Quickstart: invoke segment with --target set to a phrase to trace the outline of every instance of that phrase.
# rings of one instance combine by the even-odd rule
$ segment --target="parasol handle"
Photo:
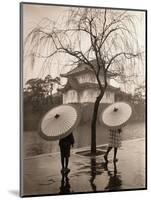
[[[118,111],[118,108],[114,107],[113,111],[116,112]]]
[[[57,119],[60,117],[59,113],[58,115],[57,113],[54,117]]]

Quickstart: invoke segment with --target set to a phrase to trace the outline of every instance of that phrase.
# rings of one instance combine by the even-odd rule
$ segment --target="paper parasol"
[[[69,105],[61,105],[52,109],[45,114],[41,121],[40,126],[40,131],[39,133],[41,137],[47,140],[58,140],[65,137],[71,133],[78,124],[80,118],[78,110],[73,106]]]
[[[125,125],[126,125],[126,124],[130,118],[132,113],[132,109],[130,105],[124,102],[117,102],[107,107],[102,114],[101,116],[100,114],[100,122],[103,121],[103,123],[107,126],[111,128],[121,127]]]

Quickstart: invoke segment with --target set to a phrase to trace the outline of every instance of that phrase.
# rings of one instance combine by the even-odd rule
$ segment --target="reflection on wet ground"
[[[114,163],[112,160],[113,158],[113,151],[109,156],[109,162],[107,163],[104,162],[103,155],[94,157],[82,156],[72,152],[70,159],[69,167],[71,170],[69,174],[65,175],[61,174],[60,170],[61,170],[60,156],[58,153],[54,154],[51,154],[51,158],[48,154],[38,157],[35,157],[24,160],[24,195],[28,196],[29,195],[54,194],[62,194],[90,192],[107,191],[134,189],[142,189],[146,188],[145,183],[145,143],[143,138],[135,140],[124,141],[121,149],[119,149],[118,154],[119,161]]]
[[[103,173],[107,173],[108,177],[108,182],[104,190],[109,190],[111,191],[116,190],[120,190],[120,186],[122,185],[121,174],[117,169],[117,162],[110,163],[106,162],[98,162],[96,158],[94,157],[92,158],[90,158],[90,162],[87,164],[79,168],[78,169],[77,173],[75,173],[72,177],[76,176],[85,175],[83,174],[90,176],[89,181],[90,184],[93,192],[96,192],[97,190],[97,186],[95,182],[95,180],[97,176],[101,176]],[[112,168],[109,168],[108,165],[112,165]]]
[[[59,194],[67,194],[71,193],[70,188],[70,184],[68,176],[68,174],[62,174],[62,176],[60,190]]]
[[[91,158],[90,161],[90,165],[89,165],[79,168],[79,172],[81,169],[83,174],[84,173],[91,175],[90,176],[89,182],[91,186],[93,192],[95,192],[97,191],[97,187],[95,183],[96,176],[100,175],[106,171],[109,177],[108,183],[106,187],[103,189],[112,191],[115,190],[120,190],[120,187],[122,184],[120,173],[117,170],[117,165],[115,161],[113,164],[113,170],[109,170],[108,167],[108,163],[104,162],[102,163],[98,163],[96,160],[96,158]],[[68,174],[62,174],[62,176],[60,190],[59,194],[67,194],[71,193],[71,190],[70,179],[68,176]],[[84,172],[83,170],[85,169],[86,171]],[[74,176],[77,176],[75,173]],[[86,170],[89,169],[88,171]],[[74,192],[73,190],[72,193]],[[78,174],[79,176],[79,173]]]
[[[122,182],[121,177],[121,173],[117,171],[116,161],[115,163],[114,161],[113,166],[114,164],[114,168],[113,172],[108,170],[107,165],[106,167],[108,174],[109,178],[108,185],[104,188],[107,190],[111,190],[109,191],[116,190],[120,190],[121,188]]]

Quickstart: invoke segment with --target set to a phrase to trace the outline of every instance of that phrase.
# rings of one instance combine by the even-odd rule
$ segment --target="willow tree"
[[[112,75],[111,77],[120,82],[130,80],[137,70],[136,60],[140,57],[141,53],[138,43],[135,25],[137,19],[134,17],[134,12],[106,9],[82,8],[70,8],[64,16],[63,21],[59,20],[59,22],[53,22],[48,19],[44,19],[45,25],[41,23],[32,30],[26,37],[25,44],[26,54],[31,55],[32,64],[34,64],[35,58],[38,57],[44,59],[44,63],[49,63],[53,60],[64,59],[65,56],[69,56],[70,60],[70,64],[76,65],[83,62],[94,74],[96,78],[99,90],[99,93],[95,100],[91,125],[91,153],[96,154],[96,124],[99,106],[101,101],[108,86],[108,82],[107,80],[108,74]],[[97,62],[90,62],[94,60]]]

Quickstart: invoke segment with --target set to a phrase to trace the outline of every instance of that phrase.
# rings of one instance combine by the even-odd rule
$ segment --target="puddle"
[[[90,151],[91,150],[86,150],[77,152],[75,153],[82,156],[86,156],[89,157],[93,156]],[[103,155],[105,151],[97,150],[96,151],[95,157],[98,156]]]

